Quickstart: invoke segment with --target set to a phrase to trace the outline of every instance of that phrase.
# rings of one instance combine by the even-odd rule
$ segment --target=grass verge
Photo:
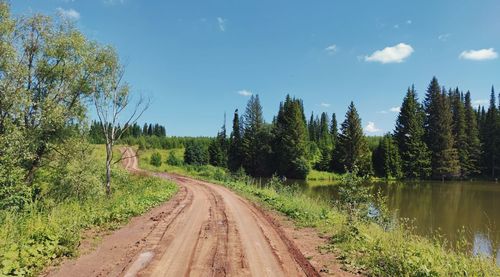
[[[346,212],[321,199],[315,199],[305,195],[299,191],[272,181],[266,188],[256,186],[249,178],[239,178],[229,175],[225,170],[211,166],[189,167],[163,165],[159,167],[148,165],[149,157],[153,151],[147,150],[142,153],[139,165],[145,169],[159,171],[168,171],[187,175],[226,186],[252,201],[259,203],[266,207],[279,212],[292,219],[298,227],[312,227],[331,238],[330,243],[322,247],[322,251],[331,251],[337,254],[339,261],[349,270],[376,276],[500,276],[500,269],[492,259],[473,257],[469,252],[450,249],[438,241],[434,241],[412,234],[406,226],[402,225],[384,228],[373,222],[356,219],[349,219]]]
[[[115,229],[128,221],[131,217],[142,214],[172,197],[178,189],[174,183],[157,178],[132,175],[117,166],[113,172],[113,193],[111,198],[101,194],[81,200],[67,199],[60,203],[50,198],[36,201],[20,212],[14,212],[0,211],[0,276],[10,275],[17,276],[32,276],[38,274],[41,270],[52,262],[62,257],[72,257],[78,255],[77,250],[83,231],[92,228],[99,228],[103,230],[110,230]],[[103,148],[98,148],[94,155],[100,160],[103,154]]]

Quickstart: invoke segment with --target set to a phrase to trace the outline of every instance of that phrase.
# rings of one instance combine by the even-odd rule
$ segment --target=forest
[[[495,105],[497,96],[492,86],[489,106],[473,108],[470,91],[465,93],[458,88],[447,89],[439,84],[438,80],[434,77],[427,88],[424,100],[420,102],[414,86],[407,89],[393,133],[386,133],[383,137],[367,137],[363,131],[360,117],[353,102],[349,105],[343,121],[339,127],[335,113],[330,116],[326,113],[316,116],[312,113],[308,121],[305,114],[303,100],[289,96],[280,104],[278,112],[270,124],[264,121],[259,95],[251,96],[242,115],[236,109],[232,123],[232,131],[228,137],[225,124],[208,147],[201,144],[191,143],[186,146],[187,163],[206,164],[227,168],[233,172],[241,170],[254,177],[269,177],[273,175],[294,179],[305,179],[311,169],[340,173],[353,172],[361,176],[373,176],[396,179],[439,179],[498,178],[500,163],[500,106]]]

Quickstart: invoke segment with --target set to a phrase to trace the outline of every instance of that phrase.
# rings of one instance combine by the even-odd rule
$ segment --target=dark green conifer
[[[425,115],[422,107],[418,101],[417,95],[413,85],[407,92],[402,104],[400,112],[397,119],[395,130],[395,139],[397,143],[402,160],[402,165],[403,177],[411,179],[426,178],[430,175],[431,169],[431,162],[430,153],[424,141],[424,121]]]

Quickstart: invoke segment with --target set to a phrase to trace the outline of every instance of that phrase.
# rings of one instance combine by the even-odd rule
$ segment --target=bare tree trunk
[[[105,185],[106,191],[106,193],[109,197],[111,194],[111,170],[113,154],[112,151],[112,146],[110,143],[106,143],[106,181]]]

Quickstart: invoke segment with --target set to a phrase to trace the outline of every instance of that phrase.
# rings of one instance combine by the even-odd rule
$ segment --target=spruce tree
[[[214,166],[221,167],[227,167],[228,161],[228,149],[226,133],[226,126],[225,122],[227,117],[224,115],[224,123],[221,129],[218,133],[216,138],[211,142],[208,149],[209,157],[209,163]]]
[[[371,153],[369,150],[365,135],[364,135],[361,123],[361,119],[352,101],[346,114],[345,120],[341,125],[341,132],[338,141],[338,151],[339,159],[344,168],[345,171],[352,172],[358,169],[358,173],[362,175],[367,175],[371,174]]]
[[[402,161],[402,165],[403,177],[411,179],[427,178],[430,174],[431,170],[431,162],[430,153],[424,141],[424,121],[425,115],[422,107],[418,101],[417,95],[413,85],[407,92],[402,104],[401,109],[396,122],[395,133],[395,139],[398,146]]]
[[[497,177],[497,172],[498,162],[497,157],[500,146],[500,139],[498,136],[499,121],[498,116],[498,111],[495,103],[496,101],[494,88],[492,87],[490,99],[490,104],[488,110],[484,116],[484,122],[482,128],[483,154],[483,160],[486,172],[485,173],[493,178]]]
[[[319,170],[323,171],[327,171],[330,169],[330,165],[332,157],[333,145],[332,137],[330,133],[329,123],[330,121],[327,113],[323,112],[321,115],[319,127],[319,132],[318,147],[321,153],[321,157],[316,167]]]
[[[274,169],[270,167],[271,146],[272,141],[270,129],[265,123],[259,97],[258,95],[252,95],[248,101],[244,117],[244,131],[242,143],[243,153],[243,166],[246,172],[252,176],[266,176],[272,174]]]
[[[479,140],[478,122],[476,117],[476,113],[472,107],[471,96],[470,92],[465,93],[465,128],[466,145],[467,149],[468,157],[467,163],[463,165],[463,170],[467,176],[474,176],[480,174],[481,147],[480,138]]]
[[[454,141],[454,148],[457,149],[460,165],[461,173],[461,177],[467,177],[469,174],[468,169],[469,161],[469,157],[466,132],[466,127],[465,108],[461,93],[457,87],[454,91],[450,91],[450,100],[452,108],[452,130]]]
[[[373,164],[374,170],[377,176],[387,178],[402,178],[401,158],[399,152],[398,147],[392,135],[391,134],[387,134],[383,136],[373,154]]]
[[[242,167],[243,159],[242,137],[241,132],[240,120],[238,110],[235,110],[234,114],[233,123],[233,127],[232,132],[230,136],[228,155],[228,166],[231,171],[235,172]]]
[[[275,159],[277,163],[277,173],[281,176],[294,179],[305,179],[309,171],[308,164],[306,158],[306,149],[308,137],[306,123],[303,116],[302,102],[298,99],[292,98],[288,94],[285,101],[281,106],[277,117],[273,132],[275,140],[274,144],[274,149]]]
[[[451,114],[449,99],[446,95],[440,88],[437,78],[434,77],[431,82],[427,90],[426,98],[424,102],[426,115],[427,115],[425,123],[426,131],[426,141],[428,146],[432,153],[431,166],[432,164],[432,177],[436,179],[453,178],[460,175],[460,168],[457,149],[454,148],[454,141],[452,133],[452,112]]]

